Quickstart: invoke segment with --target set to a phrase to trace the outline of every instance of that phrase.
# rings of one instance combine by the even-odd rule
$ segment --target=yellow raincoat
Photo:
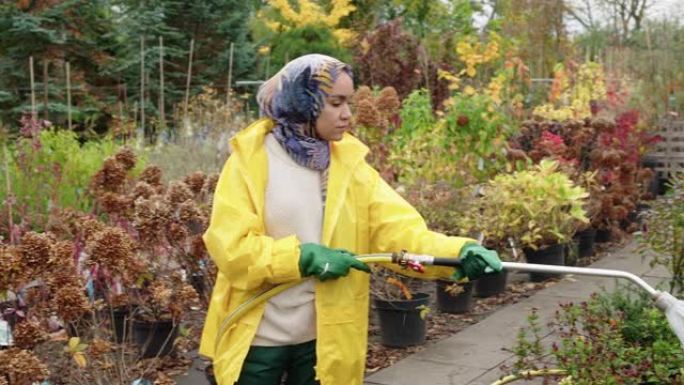
[[[217,341],[217,334],[224,318],[257,292],[279,284],[301,279],[299,268],[299,242],[295,235],[276,240],[265,235],[264,214],[264,198],[268,175],[268,162],[263,140],[274,125],[270,119],[260,119],[238,134],[231,141],[232,153],[222,172],[216,188],[210,225],[204,236],[205,245],[219,270],[201,340],[200,353],[212,359],[218,385],[232,385],[237,381],[243,363],[264,311],[265,304],[261,304],[229,327]],[[475,241],[468,238],[450,237],[430,231],[417,211],[390,187],[364,159],[369,149],[348,133],[342,140],[331,144],[331,159],[321,244],[335,248],[345,248],[357,254],[406,250],[413,252],[445,257],[458,256],[463,243]],[[369,274],[351,269],[348,276],[324,282],[315,281],[315,305],[317,317],[316,374],[321,385],[362,385],[367,344],[369,287]],[[431,267],[421,276],[427,279],[448,278],[453,272],[453,268]]]

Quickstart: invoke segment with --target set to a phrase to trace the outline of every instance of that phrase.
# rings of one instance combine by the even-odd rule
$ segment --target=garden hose
[[[313,278],[306,278],[299,280],[279,285],[256,294],[240,305],[223,320],[217,333],[216,337],[214,351],[219,347],[219,342],[229,327],[237,320],[261,303],[266,301],[282,292]],[[376,254],[365,254],[357,255],[356,258],[365,263],[389,263],[394,262],[398,263],[398,257],[404,254],[378,253]]]
[[[618,270],[536,264],[509,262],[502,262],[503,270],[514,271],[587,275],[628,279],[647,292],[655,302],[657,308],[665,313],[671,327],[684,346],[684,301],[679,300],[668,293],[656,290],[638,276],[629,272]],[[423,265],[461,267],[460,259],[433,257],[434,256],[411,254],[403,251],[398,253],[359,254],[356,258],[365,263],[394,263],[419,272],[423,272]],[[311,278],[301,280],[279,285],[256,294],[245,302],[241,304],[223,320],[216,335],[215,346],[216,350],[223,335],[234,322],[259,304],[286,290]]]
[[[490,385],[502,385],[514,382],[519,380],[528,379],[534,377],[543,377],[560,376],[567,375],[567,371],[562,369],[543,369],[539,370],[532,370],[524,371],[504,377],[493,383]]]

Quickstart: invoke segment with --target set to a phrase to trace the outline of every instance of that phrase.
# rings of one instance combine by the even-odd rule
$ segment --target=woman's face
[[[331,93],[326,97],[324,105],[315,123],[316,132],[321,139],[328,141],[338,141],[342,139],[344,133],[350,130],[351,126],[351,112],[349,103],[354,91],[352,78],[344,72],[339,75],[337,79],[333,84]]]

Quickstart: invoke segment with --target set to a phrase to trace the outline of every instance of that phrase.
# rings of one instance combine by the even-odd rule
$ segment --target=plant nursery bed
[[[423,350],[432,344],[440,340],[451,336],[487,317],[505,306],[516,303],[534,294],[538,291],[556,284],[559,280],[553,279],[538,283],[528,282],[527,274],[523,273],[510,274],[506,292],[487,298],[477,298],[472,311],[465,314],[453,314],[438,312],[434,295],[430,304],[431,311],[428,315],[428,326],[425,344],[404,348],[392,348],[381,345],[379,322],[375,313],[371,310],[370,315],[368,349],[366,363],[366,376],[394,364],[405,357]],[[197,349],[202,329],[203,315],[197,311],[193,316],[186,320],[185,325],[188,329],[187,338],[180,338],[176,347],[180,357],[175,363],[173,359],[156,367],[179,380],[183,376],[178,376],[180,367],[190,370],[201,370],[208,364],[200,359],[201,363],[194,368],[190,368],[186,360],[187,354]],[[613,243],[597,245],[595,256],[579,259],[577,265],[586,267],[602,257],[604,253],[619,246]],[[434,282],[426,281],[419,281],[420,286],[412,289],[434,293],[435,287]]]
[[[394,348],[381,345],[379,321],[375,312],[371,309],[370,316],[368,348],[366,363],[366,375],[368,375],[395,364],[400,360],[412,354],[422,351],[434,343],[457,333],[469,326],[477,323],[505,306],[516,303],[534,294],[540,290],[556,284],[560,280],[552,279],[537,283],[529,282],[525,273],[510,274],[506,292],[487,298],[476,298],[473,310],[464,314],[451,314],[438,311],[433,295],[430,306],[431,310],[427,317],[426,344],[402,348]],[[590,257],[582,258],[577,261],[577,266],[587,266],[598,260],[608,251],[617,248],[624,240],[618,243],[608,243],[597,245],[595,254]],[[435,293],[434,282],[423,281],[420,285],[425,292]]]

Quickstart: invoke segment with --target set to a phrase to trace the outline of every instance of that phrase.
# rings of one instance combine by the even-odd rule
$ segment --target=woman
[[[411,252],[441,256],[460,256],[463,260],[463,269],[435,267],[424,273],[425,278],[475,278],[486,270],[499,271],[501,266],[496,253],[483,248],[472,239],[448,236],[429,231],[419,213],[393,190],[364,159],[369,149],[348,133],[351,126],[350,100],[353,95],[352,71],[348,65],[328,56],[314,54],[300,57],[290,62],[277,74],[262,85],[257,96],[263,118],[236,135],[231,142],[232,153],[223,170],[216,189],[210,226],[204,236],[205,243],[219,270],[201,342],[200,353],[212,359],[216,378],[220,385],[279,385],[283,380],[290,385],[339,385],[362,384],[367,343],[369,284],[368,267],[354,258],[354,254],[407,250]],[[256,293],[272,286],[304,278],[317,277],[282,293],[251,311],[219,335],[220,324],[226,316]]]

